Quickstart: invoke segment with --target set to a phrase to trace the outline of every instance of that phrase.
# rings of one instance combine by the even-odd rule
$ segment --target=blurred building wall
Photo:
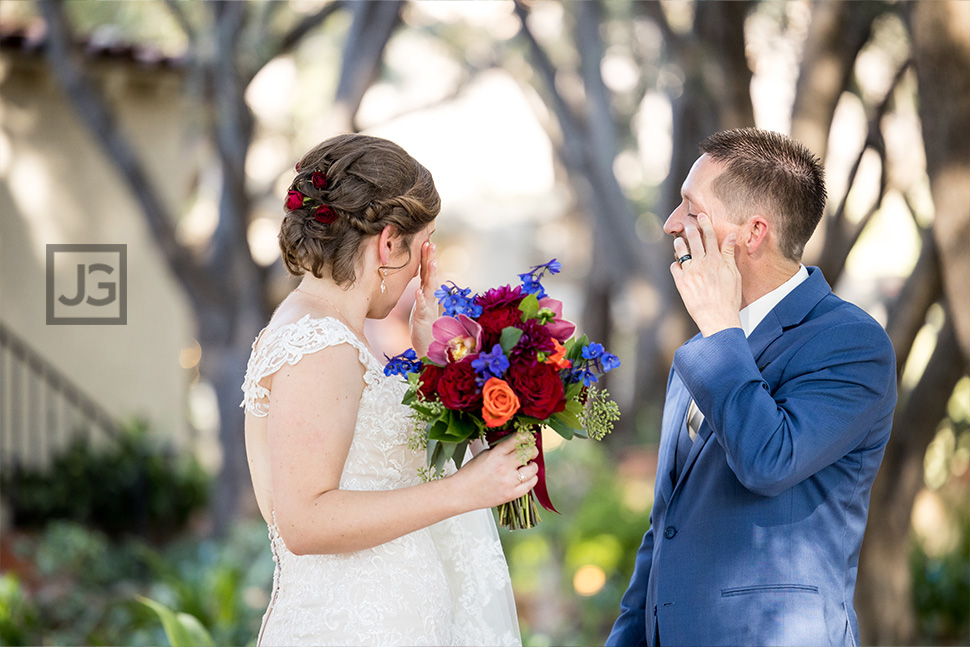
[[[76,114],[39,52],[8,45],[0,47],[0,321],[120,423],[138,417],[147,421],[152,432],[184,440],[188,438],[186,394],[195,371],[180,364],[180,352],[191,344],[194,323],[187,303],[154,242],[137,202]],[[186,164],[186,121],[181,105],[182,71],[170,64],[140,63],[128,52],[122,55],[88,56],[84,64],[102,88],[167,206],[176,207],[185,194],[194,164]],[[123,325],[48,325],[46,317],[46,245],[67,243],[127,245],[127,323]],[[13,434],[39,433],[23,423]],[[9,390],[12,374],[9,368],[3,375]]]

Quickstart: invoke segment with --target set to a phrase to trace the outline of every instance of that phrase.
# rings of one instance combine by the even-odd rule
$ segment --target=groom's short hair
[[[805,146],[783,134],[755,128],[743,128],[716,132],[701,143],[700,150],[716,161],[725,165],[725,171],[713,181],[712,189],[732,214],[749,217],[757,212],[771,220],[778,230],[778,243],[781,254],[794,261],[800,261],[806,244],[823,216],[826,199],[824,171],[819,159]]]

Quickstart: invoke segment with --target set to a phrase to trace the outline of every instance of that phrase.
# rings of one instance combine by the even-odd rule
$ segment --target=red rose
[[[437,383],[437,391],[442,403],[450,410],[478,411],[482,405],[482,398],[481,389],[476,381],[476,374],[470,363],[476,355],[467,357],[461,361],[447,364],[442,371]]]
[[[566,403],[563,384],[555,367],[547,363],[532,363],[525,361],[512,363],[506,377],[511,384],[521,403],[521,413],[542,420],[564,409]]]
[[[500,342],[502,330],[507,327],[515,326],[521,323],[521,312],[516,304],[510,304],[500,308],[484,312],[477,320],[483,331],[482,340],[482,347],[487,349],[492,347]]]
[[[319,171],[314,171],[311,176],[311,180],[314,187],[318,189],[324,189],[327,185],[327,177],[323,172]]]
[[[426,364],[420,376],[420,384],[418,392],[424,400],[430,400],[437,390],[439,380],[443,371],[442,367],[432,364]]]
[[[292,211],[303,206],[304,202],[304,197],[302,193],[296,190],[292,189],[288,191],[285,203],[285,207],[287,211]]]
[[[332,224],[337,218],[336,214],[328,205],[322,205],[316,209],[314,215],[317,221],[323,224]]]

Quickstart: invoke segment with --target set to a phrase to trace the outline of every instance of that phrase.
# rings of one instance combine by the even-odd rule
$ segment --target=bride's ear
[[[393,225],[387,225],[378,236],[378,253],[381,266],[388,266],[391,258],[395,243],[394,241],[398,238],[398,231]]]

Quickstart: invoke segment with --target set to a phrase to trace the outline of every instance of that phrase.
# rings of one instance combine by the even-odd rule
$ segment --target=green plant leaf
[[[583,385],[581,381],[577,382],[573,382],[566,385],[564,394],[567,400],[567,407],[569,401],[573,401],[583,388]]]
[[[508,353],[519,341],[524,333],[524,331],[518,328],[512,327],[507,327],[502,330],[500,340],[500,344],[504,352]]]
[[[468,441],[463,441],[456,444],[455,451],[453,455],[453,459],[456,467],[460,469],[462,465],[467,451],[468,445]]]
[[[526,296],[520,304],[519,308],[522,313],[521,320],[526,321],[532,319],[537,318],[539,309],[539,305],[538,298],[533,294],[531,294]]]
[[[589,340],[587,335],[583,335],[580,337],[569,340],[565,345],[566,349],[567,349],[566,358],[574,362],[578,360],[582,359],[582,348],[589,344]]]
[[[558,413],[551,416],[548,420],[548,426],[561,435],[564,439],[569,440],[573,438],[576,434],[576,428],[564,422]]]
[[[197,618],[184,612],[176,612],[158,602],[142,596],[136,596],[137,600],[154,611],[160,617],[167,639],[172,647],[214,647],[214,643],[209,633]]]

